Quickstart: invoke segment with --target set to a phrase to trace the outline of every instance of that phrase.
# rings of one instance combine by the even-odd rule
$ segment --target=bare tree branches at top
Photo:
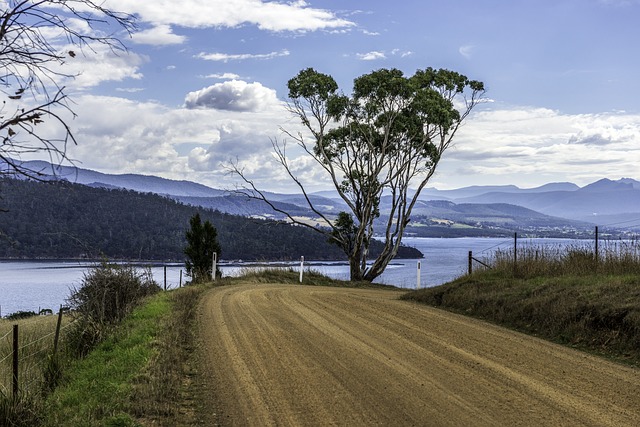
[[[2,3],[0,13],[0,88],[2,100],[0,107],[0,175],[20,175],[38,179],[42,171],[31,170],[22,165],[21,156],[32,153],[47,153],[52,163],[60,163],[67,159],[67,145],[77,143],[67,120],[75,116],[63,82],[76,76],[65,70],[65,65],[79,55],[95,53],[95,45],[106,46],[114,52],[124,52],[126,48],[117,33],[123,31],[129,35],[136,25],[133,15],[112,11],[90,0],[9,0]],[[48,129],[43,129],[46,122]]]

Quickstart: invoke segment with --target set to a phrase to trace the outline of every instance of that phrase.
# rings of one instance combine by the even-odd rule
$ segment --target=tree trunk
[[[361,267],[361,250],[356,250],[355,253],[353,252],[349,255],[350,271],[350,281],[359,281],[363,280],[364,272]]]

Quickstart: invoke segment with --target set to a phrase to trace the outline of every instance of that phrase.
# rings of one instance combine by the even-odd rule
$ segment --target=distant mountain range
[[[492,235],[513,230],[580,230],[592,229],[594,225],[620,224],[640,228],[640,182],[629,178],[614,181],[603,179],[583,187],[567,182],[547,184],[536,188],[522,189],[514,185],[492,186],[473,186],[450,190],[424,189],[421,195],[421,202],[415,208],[411,232],[417,235],[438,235],[437,230],[443,228],[456,229],[455,235]],[[58,178],[94,187],[113,188],[124,188],[142,192],[150,192],[168,196],[184,203],[216,209],[222,212],[240,215],[278,219],[282,217],[271,209],[266,203],[232,192],[208,187],[204,185],[188,181],[178,181],[152,176],[133,174],[113,175],[80,168],[65,166],[53,166],[46,162],[25,162],[24,166]],[[317,220],[301,195],[269,193],[271,200],[278,206],[296,216]],[[312,199],[317,208],[330,217],[346,209],[344,201],[331,191],[313,193]],[[385,211],[386,204],[383,197],[380,210]]]

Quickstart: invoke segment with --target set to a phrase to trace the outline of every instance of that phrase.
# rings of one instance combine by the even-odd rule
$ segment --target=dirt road
[[[208,293],[201,308],[200,329],[205,357],[203,363],[209,371],[212,388],[210,407],[214,422],[223,425],[380,425],[491,426],[542,425],[640,426],[640,370],[624,367],[569,349],[478,321],[416,304],[397,300],[397,291],[326,288],[286,285],[263,285],[248,284],[215,288]]]

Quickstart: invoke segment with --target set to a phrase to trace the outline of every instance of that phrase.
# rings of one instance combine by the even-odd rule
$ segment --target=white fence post
[[[300,268],[299,281],[301,284],[303,280],[304,258],[304,256],[301,256]]]
[[[421,285],[421,263],[419,260],[417,263],[417,276],[416,289],[420,289]]]
[[[214,282],[216,280],[217,262],[217,253],[215,252],[213,253],[212,266],[212,278]]]

